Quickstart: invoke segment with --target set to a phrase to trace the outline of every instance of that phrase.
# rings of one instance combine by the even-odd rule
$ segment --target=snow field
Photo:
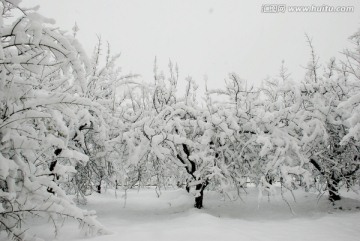
[[[32,227],[28,232],[37,237],[47,240],[56,240],[77,241],[81,240],[96,241],[159,241],[226,240],[258,241],[307,240],[327,241],[336,240],[357,240],[360,236],[360,199],[359,195],[343,192],[344,198],[336,207],[329,203],[325,195],[318,199],[317,194],[300,191],[294,191],[296,203],[288,191],[284,196],[293,209],[291,213],[288,203],[284,202],[279,190],[272,196],[263,195],[260,201],[258,201],[258,189],[251,188],[242,194],[240,199],[234,201],[224,200],[222,196],[213,192],[206,192],[204,202],[205,208],[201,210],[193,208],[193,196],[182,190],[163,190],[159,199],[154,189],[131,190],[127,192],[126,204],[124,208],[124,192],[117,192],[117,199],[113,190],[109,190],[104,194],[94,194],[88,197],[88,204],[83,208],[97,210],[98,220],[112,233],[109,235],[86,237],[78,228],[74,220],[66,221],[57,238],[54,237],[53,228],[48,224],[32,222],[28,222]]]

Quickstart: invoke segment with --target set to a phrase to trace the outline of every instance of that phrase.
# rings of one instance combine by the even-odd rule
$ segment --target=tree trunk
[[[329,195],[329,199],[332,203],[333,202],[340,200],[341,198],[338,192],[338,185],[340,181],[339,178],[337,178],[335,173],[332,173],[331,177],[328,180],[327,186],[328,188]]]
[[[203,192],[207,185],[207,183],[204,183],[196,185],[196,191],[200,191],[199,192],[198,196],[195,197],[195,203],[194,207],[199,209],[203,208],[203,200],[204,194]]]
[[[101,180],[97,186],[96,185],[97,189],[97,191],[100,195],[101,193]]]
[[[329,194],[329,199],[332,203],[333,202],[340,200],[341,198],[338,192],[338,185],[340,181],[339,175],[333,170],[332,171],[330,177],[327,178],[327,186]],[[309,162],[313,164],[315,168],[319,170],[322,175],[325,176],[326,174],[326,173],[317,162],[316,160],[312,159]],[[355,172],[357,171],[356,169]],[[315,181],[316,183],[316,178]]]

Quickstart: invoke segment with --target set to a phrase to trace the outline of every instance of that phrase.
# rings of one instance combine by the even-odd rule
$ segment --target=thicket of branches
[[[278,77],[267,81],[259,88],[249,87],[237,74],[230,73],[223,89],[206,89],[203,100],[197,96],[197,83],[190,77],[185,79],[187,85],[185,93],[178,93],[179,71],[177,66],[170,62],[166,75],[158,70],[156,61],[154,67],[154,81],[143,82],[133,75],[123,75],[115,63],[119,55],[112,55],[109,46],[99,39],[91,58],[88,58],[75,38],[76,33],[67,33],[51,26],[51,21],[37,14],[36,9],[19,8],[18,1],[0,0],[1,9],[0,50],[0,232],[6,232],[13,240],[27,240],[22,222],[33,215],[51,219],[56,231],[63,218],[75,218],[91,233],[105,233],[106,229],[94,219],[94,213],[80,209],[75,203],[86,203],[86,196],[94,192],[102,193],[106,187],[127,189],[150,185],[155,185],[159,195],[163,187],[174,186],[186,189],[194,194],[196,208],[203,208],[204,189],[217,190],[234,199],[249,182],[256,184],[263,191],[271,193],[279,183],[286,191],[301,188],[323,192],[327,191],[332,202],[341,199],[338,190],[343,186],[349,189],[359,184],[360,144],[360,30],[350,37],[355,47],[344,51],[342,60],[331,59],[328,64],[321,64],[309,37],[310,58],[304,78],[292,79],[283,63]]]

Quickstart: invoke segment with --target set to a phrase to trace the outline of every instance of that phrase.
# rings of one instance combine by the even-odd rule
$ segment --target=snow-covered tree
[[[206,97],[207,108],[212,114],[213,118],[221,118],[222,122],[227,122],[228,130],[223,123],[214,125],[216,131],[211,140],[217,161],[222,164],[222,168],[227,185],[221,184],[217,187],[222,192],[229,190],[245,188],[248,182],[259,183],[258,177],[261,176],[261,161],[258,154],[260,150],[260,145],[256,141],[256,137],[261,131],[258,126],[259,118],[259,109],[262,105],[262,100],[260,97],[261,92],[253,87],[248,87],[246,81],[242,80],[237,74],[231,73],[225,83],[225,88],[221,89],[207,90]]]
[[[69,144],[84,121],[82,114],[91,110],[94,104],[88,99],[83,97],[87,89],[86,78],[86,72],[89,65],[86,56],[77,41],[70,35],[55,28],[51,27],[52,20],[47,19],[38,14],[35,9],[24,9],[19,6],[19,1],[9,1],[1,0],[0,5],[2,10],[0,32],[0,144],[0,230],[8,233],[9,237],[18,240],[26,240],[22,222],[30,215],[37,215],[47,217],[54,221],[56,232],[61,218],[71,217],[78,220],[92,233],[105,232],[104,228],[95,220],[93,212],[84,211],[77,207],[67,196],[61,186],[76,174],[76,165],[88,162],[89,158],[83,153],[73,148]]]
[[[359,155],[358,142],[349,136],[357,132],[350,131],[348,118],[355,113],[353,107],[346,106],[358,90],[359,82],[353,78],[349,78],[348,73],[342,68],[336,67],[336,60],[331,60],[327,67],[321,75],[319,60],[308,37],[311,52],[311,56],[304,81],[296,82],[288,79],[272,82],[272,86],[264,91],[268,93],[261,124],[269,131],[257,139],[262,145],[260,156],[268,160],[264,171],[280,178],[282,184],[290,190],[302,184],[309,187],[315,182],[323,183],[328,191],[330,200],[335,201],[341,199],[338,193],[339,185],[344,184],[350,187],[359,168]],[[269,184],[264,176],[264,184]]]
[[[84,165],[77,165],[78,175],[73,179],[76,193],[84,198],[85,195],[89,194],[94,190],[99,193],[102,191],[102,185],[116,186],[116,176],[119,176],[118,164],[123,161],[124,157],[120,150],[122,147],[116,145],[118,139],[122,134],[124,127],[122,116],[122,109],[120,106],[122,102],[120,88],[133,80],[137,75],[122,75],[121,69],[115,64],[120,55],[112,55],[110,49],[110,44],[105,48],[99,36],[98,42],[94,49],[94,53],[90,62],[90,67],[87,76],[87,90],[84,94],[86,98],[97,104],[97,108],[91,108],[90,111],[85,110],[81,112],[82,118],[82,122],[77,131],[76,135],[72,140],[74,146],[89,157],[89,161]]]
[[[347,62],[339,67],[335,60],[331,60],[327,68],[321,71],[321,65],[309,37],[307,37],[311,52],[311,56],[304,79],[299,82],[290,79],[283,62],[278,79],[267,81],[266,85],[258,89],[250,88],[235,74],[231,74],[224,89],[206,91],[206,103],[205,108],[196,103],[191,86],[196,86],[192,79],[188,79],[189,84],[184,98],[179,98],[176,93],[177,74],[171,71],[168,79],[162,74],[158,74],[155,67],[155,84],[146,86],[137,84],[136,91],[129,91],[127,105],[131,107],[125,121],[128,125],[122,139],[126,153],[132,164],[127,166],[125,173],[131,174],[132,186],[136,183],[155,183],[164,185],[171,176],[187,182],[186,187],[195,186],[196,207],[202,208],[203,191],[207,187],[223,191],[227,189],[244,187],[247,180],[255,183],[263,190],[271,191],[275,181],[280,182],[283,188],[291,190],[300,187],[310,188],[319,183],[328,191],[330,200],[339,200],[338,189],[343,183],[350,187],[357,179],[359,167],[358,132],[358,117],[355,110],[358,106],[357,51],[346,51]],[[356,43],[356,33],[352,38]],[[213,98],[214,94],[222,96]]]
[[[178,96],[176,92],[178,77],[176,68],[170,62],[170,77],[166,78],[163,74],[158,74],[155,67],[155,84],[137,89],[137,98],[135,90],[128,95],[128,113],[124,117],[124,122],[127,127],[122,139],[126,145],[126,153],[128,161],[124,170],[125,175],[130,182],[130,186],[143,183],[152,183],[160,187],[175,183],[180,186],[184,185],[188,191],[193,190],[195,197],[195,208],[202,208],[205,187],[209,187],[223,191],[235,186],[241,186],[246,178],[245,174],[240,175],[241,165],[235,161],[240,151],[238,141],[235,137],[240,130],[235,113],[236,108],[228,109],[227,107],[215,106],[202,107],[197,103],[196,96],[197,85],[189,76],[186,80],[187,85],[184,97]]]

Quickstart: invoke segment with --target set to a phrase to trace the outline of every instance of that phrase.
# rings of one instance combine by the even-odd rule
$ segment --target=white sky
[[[190,74],[200,85],[204,85],[203,77],[207,74],[209,87],[217,87],[221,85],[229,72],[236,72],[250,83],[259,83],[268,76],[276,76],[283,59],[294,80],[303,77],[304,68],[309,58],[309,51],[304,34],[308,33],[313,39],[313,43],[322,63],[333,56],[339,56],[339,52],[349,45],[347,38],[360,27],[360,0],[320,0],[304,1],[254,0],[250,1],[230,0],[78,0],[24,0],[23,5],[40,5],[40,13],[57,21],[57,26],[70,31],[76,21],[80,31],[77,36],[90,55],[97,40],[96,35],[101,35],[103,40],[109,41],[114,52],[122,54],[119,62],[125,71],[141,74],[148,81],[152,79],[153,62],[156,55],[160,69],[166,70],[169,59],[179,64],[181,80]],[[292,5],[306,5],[355,6],[355,13],[261,13],[262,4],[277,2]]]

